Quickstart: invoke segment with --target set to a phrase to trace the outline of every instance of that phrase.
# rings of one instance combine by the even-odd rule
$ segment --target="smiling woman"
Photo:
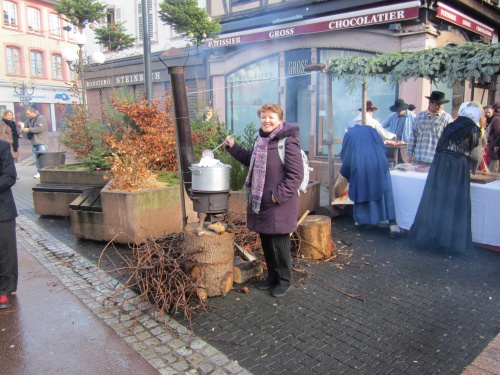
[[[227,151],[237,160],[250,168],[245,183],[247,194],[247,225],[250,230],[259,233],[268,269],[267,279],[257,284],[258,289],[272,289],[272,297],[283,297],[291,287],[291,246],[289,233],[296,231],[297,227],[298,207],[299,201],[297,191],[303,179],[304,172],[299,142],[299,124],[283,123],[283,109],[277,104],[265,104],[257,110],[261,125],[257,139],[252,149],[246,149],[235,142],[234,138],[226,137]],[[284,143],[286,164],[282,164],[278,150],[282,138],[286,138]]]

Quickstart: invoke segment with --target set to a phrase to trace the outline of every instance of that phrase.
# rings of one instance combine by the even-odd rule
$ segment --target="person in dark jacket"
[[[11,146],[7,141],[0,140],[0,309],[6,308],[10,306],[10,295],[17,291],[18,273],[18,266],[15,217],[17,217],[17,212],[11,188],[15,183],[17,176],[14,161],[11,152]]]
[[[264,290],[271,289],[273,297],[283,297],[291,287],[292,279],[291,248],[290,233],[296,231],[298,214],[298,190],[303,178],[304,171],[299,141],[299,125],[283,122],[283,109],[277,104],[265,104],[258,109],[257,113],[260,119],[261,125],[253,150],[248,150],[242,147],[231,137],[226,138],[226,148],[233,157],[244,165],[249,166],[249,170],[245,184],[247,191],[247,227],[252,231],[259,233],[267,265],[268,273],[267,279],[257,284],[256,288]],[[285,138],[285,165],[281,161],[278,151],[279,139]]]
[[[27,132],[27,138],[31,140],[32,146],[32,151],[37,171],[37,174],[34,175],[34,178],[41,178],[39,173],[40,169],[38,158],[38,154],[44,151],[48,151],[48,147],[49,139],[48,135],[49,127],[49,123],[45,116],[41,115],[38,111],[31,107],[27,108],[25,113],[29,120],[27,122],[27,127],[23,128],[23,132]]]
[[[14,120],[14,113],[10,110],[5,110],[2,114],[2,121],[4,124],[0,123],[0,139],[5,140],[11,144],[12,149],[11,151],[15,162],[17,162],[17,158],[19,157],[18,147],[19,149],[19,136],[16,124]],[[8,131],[6,131],[5,125],[9,127],[10,129],[11,136],[7,135]]]
[[[493,104],[492,109],[494,110],[491,121],[488,127],[489,130],[488,135],[488,144],[487,155],[491,160],[489,166],[490,171],[495,173],[499,172],[500,159],[498,153],[495,149],[500,143],[500,101],[498,101]]]

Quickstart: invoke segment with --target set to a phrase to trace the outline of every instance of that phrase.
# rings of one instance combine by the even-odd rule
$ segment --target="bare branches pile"
[[[120,257],[124,265],[112,271],[118,271],[125,276],[125,283],[119,290],[115,290],[117,294],[126,288],[138,291],[139,295],[123,302],[127,303],[149,301],[158,311],[158,316],[162,316],[165,312],[172,316],[178,313],[183,313],[184,317],[190,321],[194,310],[206,307],[205,301],[198,298],[198,286],[197,281],[192,279],[186,267],[197,263],[183,252],[183,233],[173,233],[155,241],[150,241],[140,246],[132,247],[132,255]]]

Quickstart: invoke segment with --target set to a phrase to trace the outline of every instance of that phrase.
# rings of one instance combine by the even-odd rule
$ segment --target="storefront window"
[[[362,93],[361,86],[350,92],[347,91],[346,86],[343,80],[334,80],[332,84],[333,116],[334,134],[334,139],[341,140],[345,133],[345,129],[347,122],[356,118],[359,113],[358,109],[362,106]],[[374,112],[374,117],[381,122],[392,113],[388,108],[395,103],[396,92],[396,88],[380,79],[374,78],[368,78],[366,86],[367,90],[367,100],[371,100],[378,110]],[[328,147],[324,142],[327,138],[328,133],[326,103],[326,97],[325,82],[328,76],[324,75],[321,79],[318,102],[319,106],[318,126],[317,131],[318,138],[317,147],[317,155],[323,156],[328,154]],[[321,62],[327,63],[331,59],[349,55],[354,56],[368,56],[371,54],[361,52],[337,50],[321,50],[319,60]],[[336,144],[334,147],[335,156],[339,154],[341,150],[341,144]]]
[[[259,127],[259,123],[256,112],[258,108],[262,105],[270,102],[275,103],[279,103],[279,60],[277,55],[272,57],[252,63],[230,74],[226,77],[227,103],[226,115],[227,121],[226,126],[229,131],[239,135],[243,134],[243,130],[247,124],[252,123]]]
[[[36,110],[42,115],[49,121],[49,132],[53,132],[55,127],[51,124],[51,111],[50,104],[46,103],[32,103],[32,107]],[[28,118],[25,113],[26,109],[16,102],[14,105],[15,119],[24,123],[28,122]]]

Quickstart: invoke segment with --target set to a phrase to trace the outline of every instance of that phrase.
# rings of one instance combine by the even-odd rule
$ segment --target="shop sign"
[[[468,30],[488,38],[493,38],[493,33],[494,29],[483,24],[444,4],[438,3],[437,17],[445,20],[456,25],[464,28]]]
[[[107,87],[119,85],[140,83],[144,82],[144,73],[135,73],[133,74],[127,74],[119,75],[109,78],[105,78],[89,80],[86,80],[86,87],[87,89],[103,87]],[[153,81],[161,81],[161,71],[157,71],[152,73],[152,77]]]
[[[418,18],[420,2],[419,0],[400,4],[368,9],[362,11],[354,12],[291,23],[285,27],[268,27],[255,30],[253,33],[234,33],[209,41],[203,45],[203,48],[214,48],[267,40],[279,39],[296,35],[324,32],[335,30],[339,30],[388,23],[400,22],[406,20]]]
[[[61,100],[66,101],[70,100],[70,96],[66,93],[56,93],[55,95],[55,99],[57,100]]]
[[[296,76],[304,74],[304,67],[309,64],[309,61],[311,53],[310,49],[299,49],[297,50],[287,51],[285,55],[286,69],[286,76],[289,77]]]

